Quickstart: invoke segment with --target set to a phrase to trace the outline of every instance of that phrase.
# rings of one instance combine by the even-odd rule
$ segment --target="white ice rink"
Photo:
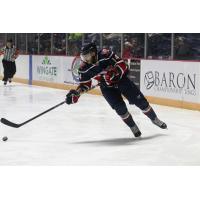
[[[64,105],[17,129],[0,124],[0,137],[7,136],[9,140],[6,142],[0,141],[0,165],[200,165],[200,127],[199,122],[200,116],[200,112],[155,105],[152,105],[160,118],[168,124],[168,130],[164,130],[160,129],[151,123],[149,119],[145,116],[134,106],[128,105],[129,109],[143,134],[141,139],[135,139],[129,129],[121,120],[109,106],[103,97],[93,95],[85,94],[80,98],[78,103],[70,106]],[[64,100],[67,91],[20,84],[18,83],[4,87],[1,82],[0,89],[0,118],[4,117],[16,123],[20,123],[59,103]]]

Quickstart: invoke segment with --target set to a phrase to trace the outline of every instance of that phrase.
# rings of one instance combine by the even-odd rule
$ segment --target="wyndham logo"
[[[40,66],[39,64],[37,67],[37,71],[38,75],[42,78],[40,79],[44,79],[44,76],[46,81],[48,79],[49,82],[52,78],[57,76],[57,66],[53,66],[49,58],[47,57],[49,56],[45,56],[42,61]]]
[[[49,60],[48,56],[45,56],[42,62],[43,65],[51,65],[50,58]]]

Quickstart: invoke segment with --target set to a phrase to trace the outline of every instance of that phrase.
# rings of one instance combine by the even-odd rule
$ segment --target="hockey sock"
[[[151,106],[149,105],[147,109],[143,110],[143,113],[148,117],[149,117],[154,124],[163,129],[166,129],[167,127],[167,126],[163,121],[159,120],[156,114]]]
[[[158,117],[157,116],[152,107],[150,105],[144,110],[143,111],[143,112],[146,116],[152,120],[154,120]]]
[[[130,128],[135,126],[135,123],[130,113],[128,112],[127,111],[124,115],[120,115],[120,116],[122,119]]]
[[[135,137],[140,137],[141,135],[141,133],[138,127],[135,123],[130,113],[127,111],[124,115],[120,115],[122,119],[130,128]]]

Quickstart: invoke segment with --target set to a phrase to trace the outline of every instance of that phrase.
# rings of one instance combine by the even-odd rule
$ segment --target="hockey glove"
[[[79,92],[78,92],[75,90],[70,90],[68,94],[66,96],[66,103],[68,104],[72,104],[77,103],[78,100],[80,96]]]
[[[106,84],[107,85],[109,86],[116,83],[120,80],[121,76],[122,75],[120,69],[118,68],[113,69],[108,71],[107,72],[104,76],[103,74],[103,78]]]

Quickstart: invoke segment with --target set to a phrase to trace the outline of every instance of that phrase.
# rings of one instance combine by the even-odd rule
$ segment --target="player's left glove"
[[[80,96],[79,92],[75,90],[70,90],[68,94],[66,96],[66,103],[68,104],[72,104],[77,103],[78,100]]]

